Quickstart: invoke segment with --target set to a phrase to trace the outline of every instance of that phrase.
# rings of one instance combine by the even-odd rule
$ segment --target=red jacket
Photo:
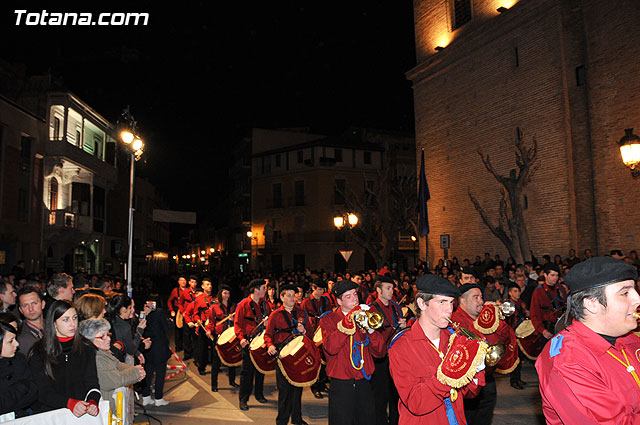
[[[185,289],[181,289],[178,304],[179,311],[184,315],[186,306],[190,303],[193,303],[195,300],[196,292],[191,290],[191,289],[188,285]]]
[[[387,345],[393,333],[398,329],[398,324],[397,320],[403,318],[401,309],[392,301],[390,301],[388,306],[386,306],[378,299],[370,304],[370,311],[380,313],[383,317],[383,325],[381,330],[386,342],[384,350],[386,356]]]
[[[206,311],[210,309],[210,308],[214,302],[214,297],[211,295],[206,295],[204,292],[196,297],[190,314],[189,321],[201,321],[204,326],[207,319]]]
[[[247,339],[262,320],[270,314],[271,310],[264,298],[260,299],[258,303],[255,303],[249,295],[239,303],[236,308],[236,314],[234,318],[234,324],[235,332],[240,340]]]
[[[314,299],[312,295],[301,302],[301,307],[305,310],[309,317],[312,324],[312,330],[316,329],[320,316],[325,313],[332,310],[331,303],[330,299],[321,295],[320,300]]]
[[[554,324],[560,316],[566,304],[568,291],[563,284],[558,283],[553,286],[549,286],[544,283],[535,289],[532,297],[530,314],[532,323],[537,332],[542,334],[545,329],[544,322],[550,322]],[[557,309],[550,300],[549,295],[553,299],[557,299]]]
[[[431,344],[417,321],[410,329],[404,332],[393,344],[389,350],[389,363],[390,371],[400,398],[398,405],[399,413],[399,425],[417,425],[448,424],[444,399],[450,396],[451,387],[440,382],[437,378],[437,368],[441,362],[439,354]],[[458,391],[458,398],[452,403],[456,418],[460,425],[466,424],[464,409],[463,398],[472,398],[477,396],[485,382],[484,370],[474,375],[477,382],[473,381]],[[440,333],[439,351],[446,354],[451,333],[444,328]]]
[[[368,345],[362,347],[362,357],[364,361],[364,371],[368,376],[372,375],[375,369],[372,356],[380,357],[384,357],[385,353],[385,339],[381,332],[376,331],[371,334],[364,332],[357,328],[353,338],[338,330],[337,325],[346,315],[339,309],[323,317],[320,321],[320,326],[322,330],[323,342],[323,349],[325,353],[327,365],[326,370],[327,375],[333,378],[346,380],[351,379],[365,379],[362,370],[355,369],[352,363],[351,350],[352,352],[351,340],[363,343],[369,340]],[[356,349],[360,352],[360,348]]]
[[[293,309],[292,313],[287,312],[283,305],[270,314],[265,333],[264,338],[267,347],[274,345],[277,347],[289,338],[294,333],[293,330],[295,330],[295,334],[299,334],[297,330],[297,323],[302,323],[305,328],[306,332],[310,335],[313,330],[309,317],[303,309],[296,304]],[[284,316],[285,313],[290,321],[288,323]],[[293,318],[293,313],[295,313],[296,319],[294,322]]]
[[[338,306],[336,298],[334,294],[329,292],[325,292],[323,295],[323,297],[325,297],[329,299],[330,301],[330,307],[331,309],[335,309],[339,307]]]
[[[219,335],[232,325],[233,327],[234,320],[233,318],[226,320],[218,326],[217,323],[231,314],[235,309],[235,305],[231,305],[227,306],[221,303],[214,303],[208,311],[207,311],[209,323],[206,326],[206,330],[213,334]]]
[[[179,309],[180,287],[177,287],[173,288],[167,301],[169,310],[170,312],[174,312],[176,313],[176,315],[179,310]]]
[[[634,367],[636,372],[640,372],[640,340],[632,333],[617,339],[615,346],[580,322],[574,320],[572,324],[554,337],[548,342],[535,363],[540,382],[540,390],[546,422],[551,425],[570,424],[589,425],[640,424],[640,389],[633,377],[622,364],[613,358],[611,353],[626,364],[625,353],[630,365]]]

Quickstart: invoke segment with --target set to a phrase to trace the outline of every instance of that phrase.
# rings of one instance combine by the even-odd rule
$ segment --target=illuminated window
[[[52,178],[50,182],[49,203],[49,208],[52,212],[58,209],[58,183],[56,177]]]
[[[52,105],[50,111],[50,130],[49,139],[51,140],[58,141],[63,139],[64,115],[64,107],[61,105]]]

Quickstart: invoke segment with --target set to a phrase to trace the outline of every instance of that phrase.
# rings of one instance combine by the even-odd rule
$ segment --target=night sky
[[[228,148],[254,127],[309,127],[316,132],[336,135],[351,125],[413,133],[412,90],[404,74],[415,65],[412,0],[376,1],[186,2],[173,2],[166,6],[156,2],[103,2],[97,10],[87,9],[88,2],[75,7],[62,3],[50,3],[44,8],[49,12],[149,12],[150,20],[148,27],[85,27],[15,26],[14,9],[25,9],[29,12],[41,11],[44,7],[21,2],[13,6],[2,3],[2,43],[0,57],[11,63],[25,63],[29,75],[51,71],[69,89],[108,119],[115,122],[123,108],[129,104],[146,142],[145,163],[139,171],[151,178],[175,210],[210,211],[224,194]]]

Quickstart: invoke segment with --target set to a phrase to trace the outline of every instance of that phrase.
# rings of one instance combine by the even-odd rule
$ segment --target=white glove
[[[482,362],[477,366],[476,373],[478,373],[485,369],[485,360],[483,356]]]
[[[369,334],[373,334],[371,333],[375,332],[375,329],[371,328],[369,328],[368,331]]]
[[[370,310],[370,306],[366,304],[360,304],[360,308],[365,311],[366,311]]]

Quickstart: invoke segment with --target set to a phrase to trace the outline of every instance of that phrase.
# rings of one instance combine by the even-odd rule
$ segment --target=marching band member
[[[544,267],[545,282],[536,288],[533,294],[531,304],[531,318],[533,325],[538,333],[542,334],[546,339],[550,339],[554,335],[556,322],[560,317],[566,307],[568,291],[564,285],[557,282],[561,271],[556,264],[551,263],[547,263]]]
[[[547,424],[578,424],[582,425],[611,424],[640,424],[638,409],[640,403],[640,369],[638,337],[631,332],[638,326],[634,315],[640,305],[640,298],[635,288],[637,272],[634,266],[610,257],[596,257],[577,264],[571,268],[565,279],[570,291],[569,311],[574,319],[572,323],[548,342],[536,363],[540,384],[544,413]]]
[[[330,303],[330,308],[335,310],[338,306],[338,305],[334,292],[333,293],[333,288],[335,284],[333,280],[329,279],[328,281],[327,279],[327,289],[324,294],[323,296],[329,299]]]
[[[215,348],[218,336],[228,328],[233,325],[233,319],[228,317],[235,311],[235,306],[230,303],[231,288],[227,285],[223,284],[218,288],[217,298],[217,302],[212,304],[211,308],[208,311],[208,317],[209,321],[206,327],[206,334],[212,341],[211,346],[212,360],[211,383],[211,389],[214,393],[218,391],[218,376],[221,364],[220,358]],[[240,386],[235,381],[237,367],[228,367],[229,381],[229,385],[236,388]],[[223,322],[218,324],[221,320]]]
[[[243,361],[241,371],[241,378],[239,394],[239,409],[245,411],[249,409],[247,403],[251,393],[255,376],[255,383],[254,394],[257,401],[261,403],[266,403],[267,401],[263,394],[264,375],[257,371],[251,360],[249,352],[249,345],[250,341],[255,335],[259,331],[264,328],[264,319],[269,315],[271,311],[265,300],[266,288],[266,282],[262,279],[255,279],[250,281],[248,287],[249,295],[237,305],[234,324],[235,332],[240,341],[243,351]]]
[[[372,355],[380,357],[384,355],[385,338],[382,334],[371,329],[366,330],[357,325],[353,319],[353,314],[360,309],[369,310],[368,306],[358,305],[358,284],[350,280],[342,280],[333,287],[339,309],[323,317],[320,321],[323,339],[323,348],[326,356],[327,374],[331,379],[329,394],[329,425],[351,425],[355,423],[359,425],[371,425],[375,420],[373,395],[370,383],[371,376],[375,370]]]
[[[398,394],[390,375],[386,343],[383,358],[374,358],[375,370],[371,381],[375,402],[376,424],[380,425],[387,424],[394,425],[398,423]],[[394,281],[388,274],[386,276],[377,276],[374,287],[378,297],[369,305],[372,311],[378,311],[383,317],[382,333],[386,341],[390,340],[392,335],[396,330],[406,328],[406,321],[402,314],[402,310],[394,299]]]
[[[310,318],[312,325],[312,333],[315,332],[319,324],[320,317],[326,313],[332,311],[331,302],[329,298],[324,296],[325,291],[327,287],[327,283],[320,278],[315,278],[311,284],[311,295],[302,302],[301,306],[306,312]],[[323,399],[322,391],[325,390],[326,374],[326,365],[322,365],[319,379],[311,386],[311,390],[315,398],[319,399]]]
[[[180,312],[184,315],[189,313],[187,309],[191,310],[197,294],[196,289],[198,285],[198,281],[196,276],[192,275],[189,279],[187,288],[181,290],[179,300]],[[195,335],[192,329],[193,325],[191,326],[183,326],[183,338],[184,356],[183,360],[189,360],[194,353],[195,339]]]
[[[268,348],[268,355],[276,356],[279,348],[293,335],[311,333],[313,328],[308,315],[296,302],[297,286],[289,284],[280,287],[280,299],[283,305],[270,314],[264,338]],[[276,382],[278,390],[278,413],[276,420],[276,425],[288,425],[290,416],[293,424],[302,425],[308,425],[302,418],[301,407],[302,387],[295,386],[288,382],[279,365],[276,369]]]
[[[515,282],[508,287],[508,299],[515,307],[515,312],[510,316],[505,319],[505,320],[515,331],[520,323],[528,317],[528,314],[525,302],[521,300],[521,288]],[[516,368],[511,374],[510,379],[510,385],[516,389],[524,389],[525,382],[521,380],[521,373],[522,363],[525,357],[521,350],[519,348],[519,354],[520,362]]]
[[[454,302],[460,292],[448,280],[432,274],[420,276],[417,280],[417,294],[416,303],[419,310],[417,321],[400,336],[395,339],[389,349],[389,358],[390,370],[401,400],[399,404],[399,424],[404,425],[437,424],[466,424],[462,397],[475,397],[484,383],[483,360],[483,351],[465,364],[469,382],[458,390],[450,385],[440,381],[438,371],[448,359],[448,350],[451,333],[448,320],[452,314]]]
[[[508,366],[499,373],[511,373],[519,363],[516,338],[513,330],[504,320],[500,320],[498,314],[496,306],[490,302],[485,307],[481,289],[477,284],[465,284],[458,288],[461,294],[459,298],[459,307],[453,312],[451,320],[468,329],[478,336],[487,340],[489,344],[503,343],[506,349],[503,361],[497,365],[496,370],[505,360]],[[466,420],[470,425],[485,424],[491,424],[497,399],[496,381],[493,375],[494,367],[489,367],[485,375],[486,384],[475,399],[465,399],[464,404]],[[480,313],[487,313],[487,317]]]
[[[178,287],[173,288],[168,299],[168,307],[170,311],[171,319],[173,323],[175,348],[176,352],[183,350],[183,329],[182,331],[183,322],[180,318],[180,327],[178,327],[179,323],[178,314],[182,314],[180,311],[181,306],[179,302],[181,291],[185,290],[187,286],[187,282],[184,276],[178,276]]]
[[[212,293],[212,282],[210,277],[203,277],[201,285],[203,292],[197,296],[193,304],[193,308],[190,317],[190,321],[195,324],[195,331],[197,344],[195,352],[198,365],[198,371],[200,375],[205,375],[205,371],[208,360],[208,354],[211,347],[211,339],[206,334],[205,324],[208,317],[208,311],[214,303],[214,299]]]

